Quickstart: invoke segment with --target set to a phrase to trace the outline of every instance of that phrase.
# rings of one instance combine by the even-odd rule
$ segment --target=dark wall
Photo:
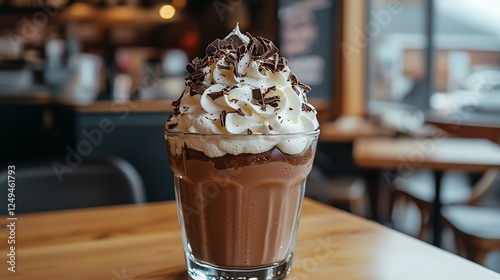
[[[168,112],[154,113],[128,113],[124,112],[112,113],[80,113],[67,109],[57,109],[55,117],[59,120],[70,120],[69,122],[57,123],[56,127],[67,134],[71,134],[64,148],[64,155],[67,156],[75,151],[84,160],[88,158],[113,156],[125,159],[133,165],[141,176],[146,189],[147,201],[153,201],[170,200],[174,199],[173,178],[168,161],[163,131],[164,125],[168,117]]]

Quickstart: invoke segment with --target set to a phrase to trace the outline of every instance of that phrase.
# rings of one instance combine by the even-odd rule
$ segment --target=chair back
[[[80,165],[73,168],[69,168],[59,178],[53,168],[54,161],[39,161],[15,165],[15,183],[15,214],[23,213],[103,206],[120,204],[141,203],[146,202],[144,187],[140,176],[133,166],[125,160],[117,158],[107,158],[103,159],[85,159]],[[0,197],[4,198],[0,204],[0,215],[7,215],[7,187],[3,187],[0,191]],[[0,174],[0,185],[7,186],[8,175],[6,170],[2,170]]]
[[[490,191],[496,187],[494,186],[500,186],[500,169],[496,168],[490,168],[483,174],[478,182],[474,185],[473,190],[471,196],[464,204],[475,206],[479,205],[481,201],[486,195]]]

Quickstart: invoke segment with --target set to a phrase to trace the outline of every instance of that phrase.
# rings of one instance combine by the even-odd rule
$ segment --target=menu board
[[[335,10],[334,0],[281,0],[278,14],[280,22],[280,53],[287,58],[291,69],[299,78],[302,82],[311,86],[312,90],[307,97],[322,98],[333,98],[333,64],[334,20]]]

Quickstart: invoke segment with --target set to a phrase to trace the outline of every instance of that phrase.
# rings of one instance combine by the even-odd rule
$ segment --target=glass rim
[[[165,129],[163,134],[166,136],[192,136],[215,137],[254,137],[258,136],[267,137],[295,137],[299,136],[303,137],[312,136],[318,136],[320,132],[320,128],[310,131],[290,133],[263,134],[256,133],[252,134],[219,134],[205,133],[189,132],[185,132],[177,130],[173,130]]]

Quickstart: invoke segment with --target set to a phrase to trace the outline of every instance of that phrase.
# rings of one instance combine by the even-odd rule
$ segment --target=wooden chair
[[[423,240],[426,231],[429,226],[429,220],[430,214],[433,209],[434,191],[433,178],[431,177],[420,181],[411,179],[399,181],[398,184],[393,185],[393,192],[391,196],[390,207],[390,213],[391,217],[395,202],[399,198],[403,198],[404,201],[414,203],[420,211],[420,228],[417,237]],[[443,184],[441,198],[443,206],[466,204],[472,205],[478,202],[490,188],[494,183],[498,175],[497,169],[491,169],[484,173],[480,180],[471,188],[467,183],[459,182],[455,182],[451,184]],[[445,174],[443,180],[447,179]]]
[[[455,205],[443,208],[442,214],[446,225],[450,227],[453,231],[457,253],[481,265],[485,265],[485,260],[488,254],[495,250],[500,250],[500,208],[483,207],[464,205]]]

